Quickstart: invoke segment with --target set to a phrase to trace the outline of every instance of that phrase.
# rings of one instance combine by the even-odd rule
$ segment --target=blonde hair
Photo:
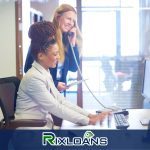
[[[76,10],[70,5],[66,4],[63,4],[59,6],[56,10],[54,14],[53,22],[56,29],[56,40],[58,44],[60,51],[60,61],[63,62],[65,58],[65,51],[67,51],[67,50],[64,45],[62,41],[62,33],[59,26],[59,22],[58,18],[64,13],[70,11],[72,11],[76,13],[77,14]],[[76,39],[76,43],[78,47],[79,52],[81,55],[82,42],[82,38],[81,33],[77,24],[77,22],[75,22],[76,30],[77,28],[76,33],[77,37]]]

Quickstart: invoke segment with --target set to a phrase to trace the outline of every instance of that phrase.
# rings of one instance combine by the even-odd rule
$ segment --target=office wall
[[[49,20],[50,21],[52,19],[54,11],[55,11],[56,7],[58,7],[59,4],[59,0],[49,0],[42,3],[40,2],[31,1],[31,7],[42,12],[43,14],[44,20]]]
[[[8,76],[16,76],[16,35],[15,16],[15,1],[0,1],[0,46],[0,78]],[[25,3],[23,3],[23,28],[22,26],[23,32],[23,43],[26,43],[24,44],[23,45],[23,63],[24,63],[26,56],[28,48],[29,42],[29,40],[27,36],[29,26],[30,16],[29,18],[30,12],[29,14],[30,0],[28,3],[28,1]],[[54,10],[55,10],[58,5],[59,0],[48,0],[50,1],[44,3],[40,3],[34,2],[36,3],[31,3],[33,8],[42,12],[45,20],[49,20],[52,18]]]
[[[0,78],[3,77],[7,76],[16,75],[16,41],[15,24],[15,2],[13,1],[8,1],[10,2],[4,1],[0,1]]]

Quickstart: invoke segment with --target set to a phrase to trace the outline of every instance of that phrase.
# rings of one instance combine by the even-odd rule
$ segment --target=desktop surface
[[[128,124],[129,122],[129,127],[126,129],[132,130],[136,129],[138,130],[142,129],[146,130],[148,127],[149,126],[142,125],[140,121],[144,119],[149,119],[150,121],[150,109],[128,109],[129,113],[129,115],[125,117],[127,117]],[[97,130],[116,129],[115,120],[114,121],[114,116],[113,114],[109,116],[105,118],[106,119],[102,122],[104,123],[97,122],[97,124],[95,125],[80,126],[65,120],[63,121],[61,129],[73,129],[77,130],[84,129]]]

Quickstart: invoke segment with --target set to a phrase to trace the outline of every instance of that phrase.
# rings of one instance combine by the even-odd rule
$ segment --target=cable
[[[107,107],[103,104],[100,102],[100,101],[93,93],[84,79],[79,66],[75,55],[73,47],[70,41],[69,35],[68,34],[68,39],[73,55],[73,56],[75,60],[75,62],[77,66],[79,74],[81,77],[81,78],[89,91],[96,101],[104,108],[109,109],[113,111],[117,109],[114,108],[111,108]]]

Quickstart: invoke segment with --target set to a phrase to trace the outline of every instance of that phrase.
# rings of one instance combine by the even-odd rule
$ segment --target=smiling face
[[[68,12],[64,12],[59,18],[59,25],[62,32],[66,32],[70,31],[71,28],[75,26],[75,24],[77,17],[75,12],[71,11],[66,11]]]
[[[59,51],[58,46],[55,42],[55,44],[49,46],[45,51],[46,52],[40,52],[38,55],[38,61],[45,69],[54,68],[55,68],[57,63],[58,63],[59,57]]]

